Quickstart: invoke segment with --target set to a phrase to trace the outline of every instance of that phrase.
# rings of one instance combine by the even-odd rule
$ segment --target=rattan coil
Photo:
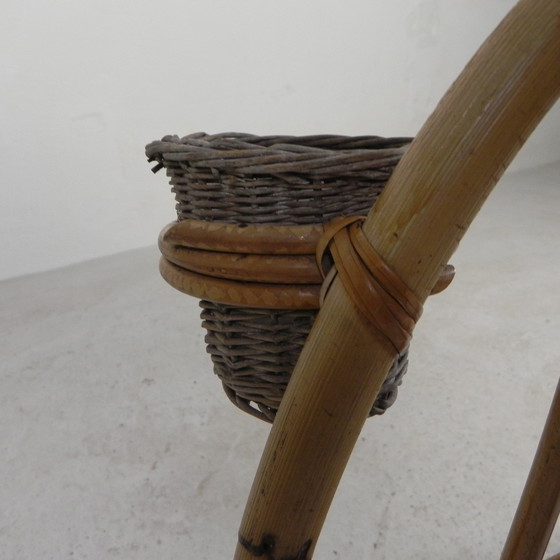
[[[287,136],[259,136],[236,133],[209,135],[198,133],[184,137],[167,136],[146,146],[148,160],[158,162],[153,171],[165,168],[176,197],[178,221],[232,223],[246,237],[246,229],[258,228],[259,236],[270,226],[298,226],[324,224],[338,217],[366,214],[376,201],[390,175],[410,142],[411,138],[352,137],[327,135],[299,137]],[[243,410],[266,421],[273,420],[288,381],[317,313],[317,309],[283,309],[281,301],[272,308],[232,305],[225,301],[211,301],[204,297],[201,302],[203,327],[207,330],[206,342],[214,367],[230,400]],[[176,252],[164,254],[161,270],[169,283],[188,293],[193,274],[197,273],[197,295],[207,291],[199,289],[205,277],[188,268],[189,251],[179,248]],[[407,349],[395,361],[370,414],[382,414],[394,401],[408,362]],[[257,286],[245,280],[235,283],[236,289],[251,291]],[[209,285],[223,283],[224,279],[207,277]],[[223,252],[226,238],[219,247]],[[181,235],[176,228],[172,235]]]

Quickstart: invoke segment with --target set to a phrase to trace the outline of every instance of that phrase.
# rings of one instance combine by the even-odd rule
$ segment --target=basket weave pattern
[[[337,217],[366,214],[375,202],[411,139],[399,138],[324,136],[257,136],[235,133],[212,135],[197,133],[183,138],[168,136],[147,146],[146,150],[149,160],[159,162],[154,171],[165,167],[176,198],[178,220],[193,220],[234,224],[240,228],[271,225],[294,226],[324,224]],[[264,420],[273,421],[290,376],[316,316],[318,309],[262,309],[203,299],[201,303],[203,326],[207,331],[206,342],[216,373],[222,381],[227,395],[239,408]],[[408,362],[406,350],[394,363],[370,414],[382,414],[394,401]],[[240,289],[251,289],[251,282],[238,283]]]

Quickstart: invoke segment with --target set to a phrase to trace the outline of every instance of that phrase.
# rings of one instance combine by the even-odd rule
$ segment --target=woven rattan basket
[[[175,288],[201,299],[203,327],[207,330],[206,341],[214,366],[228,396],[239,408],[264,420],[273,421],[292,371],[318,311],[321,278],[315,264],[314,247],[323,225],[340,216],[365,215],[372,207],[411,139],[401,138],[326,136],[259,136],[236,133],[209,135],[198,133],[184,137],[167,136],[146,146],[148,160],[157,162],[153,172],[165,167],[177,202],[177,221],[165,228],[160,237],[162,275]],[[382,414],[394,401],[408,362],[406,350],[394,363],[370,414]]]

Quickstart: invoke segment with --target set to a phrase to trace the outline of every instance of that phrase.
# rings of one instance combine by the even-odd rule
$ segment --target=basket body
[[[320,136],[295,137],[285,136],[258,136],[234,133],[213,135],[198,133],[182,138],[166,137],[147,146],[146,152],[150,160],[159,162],[154,170],[165,167],[176,198],[178,221],[193,224],[208,222],[234,225],[233,231],[249,239],[270,230],[272,238],[277,231],[297,231],[296,240],[300,238],[300,227],[315,228],[341,216],[365,215],[370,210],[411,140],[407,138]],[[188,288],[178,279],[196,256],[200,261],[202,240],[195,248],[189,247],[188,258],[177,254],[177,245],[194,244],[190,236],[188,243],[175,239],[171,255],[168,242],[160,243],[163,252],[174,264],[167,262],[162,270],[164,277],[177,288],[201,298],[203,327],[207,330],[206,341],[214,366],[228,396],[239,408],[266,421],[272,421],[301,350],[318,311],[313,299],[296,299],[280,296],[262,301],[275,301],[271,306],[243,295],[239,301],[228,294],[258,291],[260,285],[252,281],[251,271],[241,280],[224,266],[205,267],[214,275],[233,283],[236,290],[211,291]],[[395,400],[398,386],[407,368],[407,351],[395,360],[371,414],[382,414]],[[285,281],[282,274],[263,289],[269,292],[281,286],[280,294],[295,288],[301,292],[315,287],[308,274],[291,275],[286,270]],[[231,258],[226,237],[204,254],[219,264],[219,255],[231,262],[243,261],[245,255],[231,250],[237,257]],[[267,249],[246,249],[257,253],[309,252],[290,249],[283,235]],[[198,284],[218,282],[197,270]],[[263,262],[284,263],[277,258],[260,254],[255,257]]]

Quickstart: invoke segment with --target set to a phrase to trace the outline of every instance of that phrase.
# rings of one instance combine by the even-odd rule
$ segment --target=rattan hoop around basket
[[[277,283],[268,285],[250,282],[252,269],[239,272],[239,239],[267,238],[266,249],[244,249],[253,255],[246,260],[254,266],[261,256],[269,261],[279,254],[308,253],[308,248],[301,251],[287,248],[286,235],[278,236],[278,232],[309,225],[310,233],[338,216],[367,215],[410,142],[411,138],[352,137],[332,135],[308,136],[259,136],[237,133],[211,135],[196,133],[185,137],[167,136],[146,146],[148,160],[158,162],[153,171],[165,168],[176,197],[177,218],[190,228],[168,226],[160,238],[162,253],[162,274],[174,287],[201,298],[203,328],[207,329],[206,344],[217,374],[230,400],[243,410],[266,421],[273,421],[290,376],[318,311],[309,296],[298,309],[297,298],[281,294],[315,289],[315,284],[287,286]],[[370,414],[381,414],[393,403],[408,363],[407,349],[393,365]],[[201,234],[195,226],[204,222],[232,225]],[[257,290],[274,293],[274,299],[252,297]],[[234,232],[220,237],[219,230],[229,228]],[[237,246],[228,248],[229,239],[236,240]],[[219,260],[224,253],[232,253],[226,259]],[[274,301],[274,305],[267,307],[265,301]]]

